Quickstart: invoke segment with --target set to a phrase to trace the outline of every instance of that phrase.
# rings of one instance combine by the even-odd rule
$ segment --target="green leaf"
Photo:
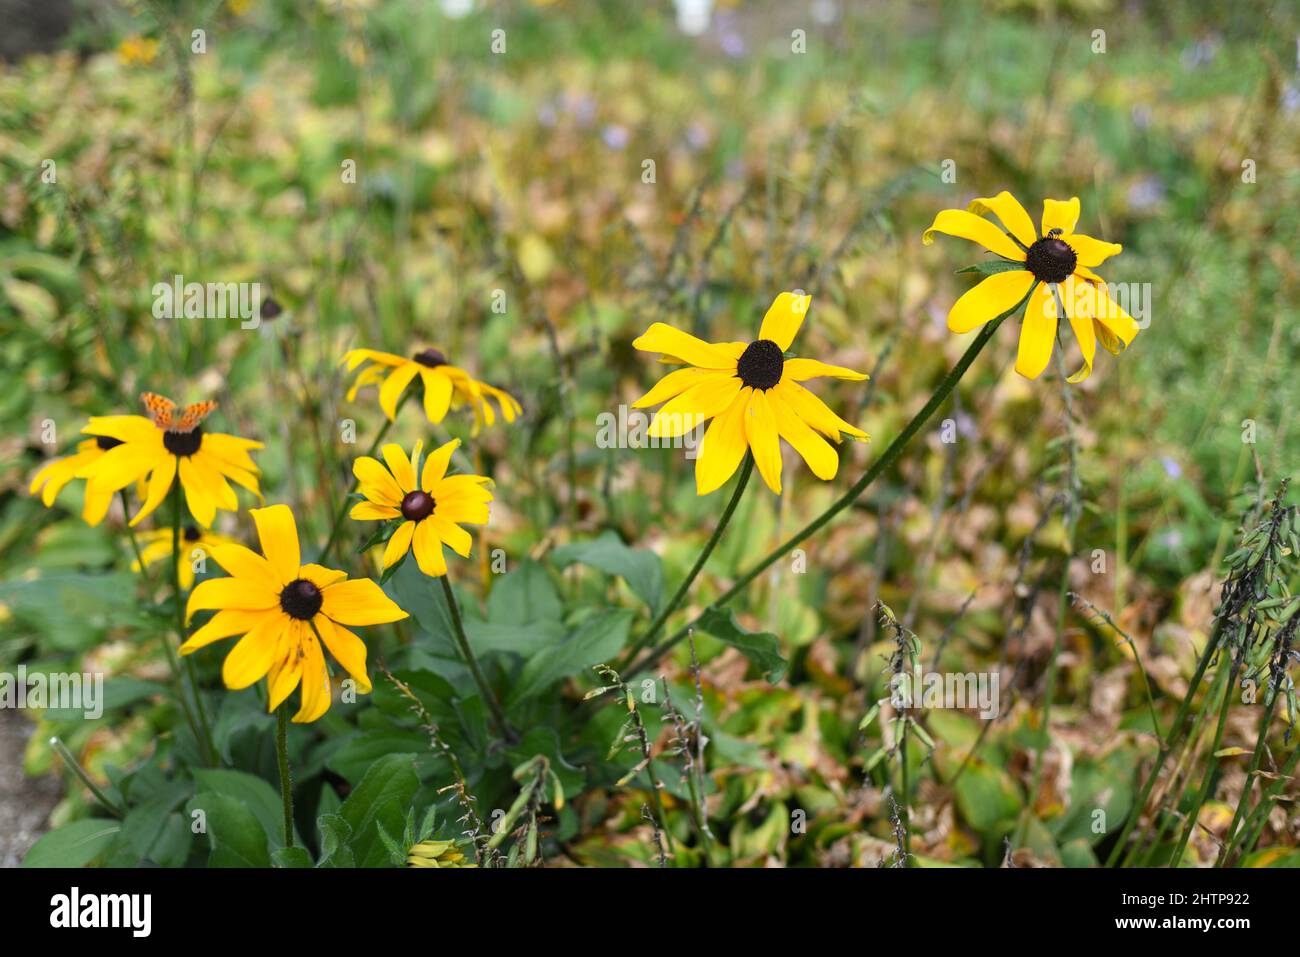
[[[975,757],[957,781],[955,787],[957,808],[966,822],[975,829],[983,833],[991,833],[1000,822],[1014,817],[1021,809],[1023,801],[1016,784],[1002,771]]]
[[[550,558],[561,570],[575,561],[624,579],[633,592],[646,603],[652,613],[657,613],[662,602],[663,582],[662,564],[658,555],[649,550],[629,547],[610,529],[594,540],[572,543],[555,549]]]
[[[984,261],[971,265],[957,271],[957,274],[970,273],[976,273],[985,276],[1016,270],[1026,270],[1024,262],[1018,262],[998,259]]]
[[[401,833],[406,811],[419,787],[419,780],[414,770],[412,757],[404,755],[389,755],[376,761],[340,808],[339,815],[351,829],[349,844],[358,866],[365,867],[381,866],[388,862],[388,852],[378,835],[381,824],[391,833]]]
[[[487,620],[495,625],[526,625],[542,620],[559,621],[562,615],[562,603],[550,576],[543,565],[530,559],[524,559],[516,569],[499,578],[494,584],[487,600]]]
[[[264,832],[275,837],[278,843],[282,843],[283,819],[283,803],[279,791],[261,778],[244,772],[228,769],[200,769],[195,772],[196,790],[200,792],[211,792],[235,799],[256,816]]]
[[[191,820],[195,819],[194,812],[201,810],[211,850],[208,863],[209,867],[270,867],[267,835],[256,814],[236,798],[212,792],[204,792],[193,798],[187,805]]]
[[[591,616],[570,636],[562,642],[545,648],[529,659],[513,689],[512,700],[518,701],[544,691],[556,682],[587,670],[593,665],[613,659],[626,643],[634,615],[630,609],[604,609]]]
[[[108,849],[121,832],[122,827],[119,822],[107,819],[84,819],[67,824],[43,835],[31,848],[23,859],[22,867],[84,867],[92,862]]]
[[[311,868],[313,864],[310,853],[304,848],[299,846],[278,848],[272,856],[272,864],[278,868]]]
[[[351,850],[347,845],[352,833],[351,828],[341,816],[332,813],[320,815],[317,820],[320,839],[320,859],[317,867],[355,867],[355,859]]]
[[[781,656],[779,641],[775,635],[765,632],[749,632],[739,625],[731,611],[711,607],[701,618],[698,625],[699,629],[737,649],[759,668],[770,683],[778,683],[784,676],[789,663]]]
[[[430,752],[430,740],[425,732],[390,728],[364,732],[350,739],[326,762],[326,766],[352,783],[362,781],[377,759],[390,755],[410,755],[425,765],[431,764],[437,757]]]

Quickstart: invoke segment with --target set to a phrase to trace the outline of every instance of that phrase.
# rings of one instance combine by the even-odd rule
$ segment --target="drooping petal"
[[[452,378],[436,369],[421,369],[420,374],[424,389],[423,403],[426,417],[430,423],[437,424],[443,421],[449,409],[453,391]]]
[[[826,364],[816,360],[805,358],[793,358],[785,360],[783,371],[783,378],[788,378],[793,381],[799,382],[818,377],[831,377],[853,381],[860,381],[868,379],[867,375],[845,367]]]
[[[1002,191],[996,197],[977,198],[968,205],[968,211],[981,216],[989,212],[994,213],[1006,229],[1023,245],[1027,247],[1033,244],[1038,238],[1029,214],[1014,196],[1007,191]]]
[[[382,383],[379,394],[379,401],[382,409],[387,417],[391,421],[395,420],[397,403],[402,393],[409,385],[422,366],[414,362],[408,362],[395,368]]]
[[[331,654],[356,682],[358,692],[369,693],[373,688],[366,669],[367,653],[366,646],[359,636],[323,615],[318,614],[313,620],[321,639]]]
[[[781,381],[774,389],[778,397],[786,403],[797,416],[817,431],[838,442],[842,433],[861,439],[869,438],[866,433],[842,419],[829,408],[823,401],[797,382]]]
[[[707,379],[666,403],[655,415],[647,431],[648,436],[662,438],[672,438],[686,434],[730,405],[743,387],[743,381],[736,375],[723,374]]]
[[[695,471],[698,495],[710,494],[728,481],[738,467],[748,448],[744,425],[744,419],[753,392],[752,388],[746,387],[737,396],[729,407],[717,415],[706,431],[696,454]]]
[[[291,718],[294,723],[310,723],[317,720],[327,712],[331,703],[331,688],[328,672],[321,647],[315,636],[309,629],[303,640],[303,649],[300,710]]]
[[[426,575],[432,577],[439,577],[446,574],[447,568],[440,538],[436,527],[432,522],[422,521],[416,525],[412,548],[421,571]]]
[[[661,322],[656,322],[643,334],[633,341],[633,347],[641,351],[656,352],[684,360],[688,364],[703,368],[732,370],[736,362],[723,350],[710,343]]]
[[[295,580],[301,561],[300,547],[294,516],[287,505],[280,504],[260,509],[252,509],[248,512],[254,519],[263,553],[278,577],[282,586]]]
[[[769,404],[775,417],[777,431],[801,456],[815,475],[822,480],[832,480],[837,473],[839,461],[836,449],[799,418],[779,395],[769,394]]]
[[[395,604],[379,587],[374,581],[367,579],[357,579],[335,583],[322,590],[323,600],[321,612],[340,624],[355,626],[386,623],[407,618],[408,614]]]
[[[382,560],[382,566],[385,570],[398,562],[410,549],[412,538],[417,524],[412,521],[404,521],[391,535],[386,544]]]
[[[230,690],[239,690],[247,687],[259,680],[268,673],[275,661],[281,634],[291,621],[288,615],[282,614],[266,616],[238,642],[225,658],[222,669],[223,682]]]
[[[302,649],[307,629],[305,622],[294,619],[289,622],[282,635],[276,662],[268,676],[268,713],[274,712],[288,697],[300,682],[303,672],[303,654]]]
[[[85,478],[105,488],[115,491],[130,485],[152,470],[165,459],[173,456],[159,443],[148,442],[125,444],[117,446],[95,459],[83,465],[78,471],[76,477]]]
[[[217,506],[216,493],[210,489],[203,473],[199,472],[189,457],[180,457],[179,462],[178,473],[188,509],[196,522],[204,528],[210,527],[215,517]]]
[[[353,370],[363,362],[369,361],[385,366],[396,366],[408,361],[405,357],[373,349],[352,349],[345,353],[339,364],[346,364],[348,371]]]
[[[1039,283],[1026,308],[1020,336],[1015,367],[1019,374],[1031,380],[1038,378],[1046,367],[1050,359],[1055,341],[1058,319],[1058,314],[1053,284]]]
[[[149,476],[145,501],[137,513],[131,519],[129,524],[133,527],[150,514],[163,503],[177,476],[179,463],[176,457],[169,455],[160,460]]]
[[[1126,347],[1131,343],[1141,329],[1137,321],[1110,297],[1107,284],[1097,282],[1094,286],[1097,295],[1096,320]]]
[[[450,547],[462,557],[468,558],[472,548],[472,536],[466,531],[458,526],[451,518],[435,513],[425,520],[433,523],[441,541]]]
[[[746,438],[757,468],[764,481],[774,493],[781,494],[781,476],[782,462],[776,421],[765,391],[756,389],[751,396],[744,420]]]
[[[931,226],[923,234],[922,241],[925,246],[934,243],[934,233],[938,232],[970,240],[979,244],[990,251],[1006,259],[1021,262],[1025,261],[1026,253],[1014,240],[989,220],[964,210],[949,209],[940,211]]]
[[[783,352],[789,349],[807,314],[812,299],[808,294],[793,292],[782,292],[775,299],[764,316],[760,329],[759,338],[774,341]]]
[[[1079,346],[1084,365],[1067,379],[1072,383],[1081,382],[1090,376],[1095,358],[1097,342],[1094,317],[1097,303],[1095,291],[1090,283],[1082,282],[1070,275],[1058,288],[1063,306]]]
[[[1069,234],[1073,232],[1080,213],[1080,203],[1078,197],[1073,197],[1067,201],[1044,199],[1041,223],[1042,236],[1046,237],[1053,229],[1060,230],[1062,234]]]
[[[1035,281],[1033,274],[1026,270],[1011,270],[989,275],[957,299],[950,310],[947,319],[949,330],[959,334],[967,333],[1015,307],[1026,295]]]

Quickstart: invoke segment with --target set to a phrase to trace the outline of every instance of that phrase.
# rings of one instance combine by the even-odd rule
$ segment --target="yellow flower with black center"
[[[470,861],[453,841],[428,840],[413,845],[408,852],[407,866],[421,868],[472,868],[477,866],[474,862]]]
[[[356,520],[399,521],[386,544],[382,564],[385,571],[413,551],[420,570],[429,577],[440,577],[448,572],[442,549],[444,544],[466,559],[470,554],[473,539],[461,524],[487,524],[492,493],[485,487],[491,480],[484,476],[465,474],[447,475],[447,468],[460,440],[452,440],[432,452],[420,467],[421,443],[417,442],[408,460],[401,446],[391,442],[382,448],[384,463],[365,455],[354,461],[353,470],[366,501],[356,503],[349,515]]]
[[[1047,368],[1057,336],[1059,315],[1065,312],[1083,356],[1083,367],[1068,378],[1074,383],[1090,376],[1098,343],[1115,355],[1132,343],[1140,328],[1134,319],[1112,299],[1103,279],[1091,270],[1122,250],[1122,245],[1099,240],[1075,231],[1080,212],[1080,200],[1044,200],[1040,235],[1023,206],[1006,190],[994,197],[973,199],[967,210],[951,209],[940,211],[921,239],[926,246],[932,243],[936,232],[972,240],[1000,257],[1007,268],[993,272],[953,303],[948,315],[948,328],[955,333],[967,333],[1027,301],[1015,368],[1024,378],[1035,379]],[[1004,229],[984,217],[990,212],[997,216]]]
[[[347,395],[348,401],[353,401],[360,388],[380,382],[379,397],[380,406],[390,421],[395,419],[398,402],[403,393],[418,376],[423,388],[423,403],[426,416],[430,423],[439,424],[450,409],[469,404],[474,414],[474,434],[483,425],[492,426],[497,418],[491,399],[495,400],[505,421],[510,424],[522,413],[522,406],[505,391],[472,378],[464,369],[450,364],[443,352],[428,347],[408,359],[398,355],[370,349],[349,350],[341,360],[350,372],[367,363],[355,379]]]
[[[248,451],[263,448],[263,443],[226,434],[205,432],[200,422],[216,407],[214,402],[195,403],[181,412],[168,400],[151,392],[141,396],[152,416],[123,415],[92,417],[82,432],[115,441],[119,444],[79,468],[75,476],[88,479],[87,494],[110,494],[147,476],[144,504],[130,522],[133,527],[162,503],[178,479],[191,515],[204,528],[210,527],[218,509],[238,511],[238,501],[227,479],[260,496],[257,469]]]
[[[177,559],[177,569],[182,590],[188,590],[193,586],[195,578],[195,564],[212,556],[212,551],[215,547],[233,544],[237,544],[233,539],[192,525],[186,525],[180,529],[179,553]],[[140,558],[145,566],[150,566],[161,560],[173,558],[173,531],[170,527],[144,532],[140,537]],[[132,571],[141,571],[141,560],[132,562]]]
[[[36,495],[39,491],[44,507],[51,507],[61,490],[85,469],[98,461],[110,450],[121,444],[119,440],[108,436],[101,436],[80,441],[72,455],[50,461],[41,467],[34,476],[29,487],[29,494]],[[111,503],[113,490],[92,487],[88,484],[85,491],[82,516],[89,525],[96,526],[102,521]]]
[[[368,694],[372,687],[366,671],[366,646],[348,627],[393,622],[408,617],[371,579],[348,580],[345,572],[301,562],[299,541],[294,516],[285,504],[249,510],[256,525],[263,555],[236,543],[212,547],[212,558],[232,577],[208,579],[196,585],[185,608],[187,621],[198,611],[216,609],[217,613],[182,644],[181,654],[189,654],[213,642],[237,635],[243,636],[226,657],[222,671],[224,685],[233,690],[243,689],[266,676],[271,713],[301,684],[301,707],[292,720],[300,724],[315,721],[327,711],[331,702],[329,675],[322,644],[357,683],[358,690]]]
[[[712,418],[697,451],[695,470],[698,495],[708,494],[725,484],[739,466],[748,450],[768,487],[778,494],[782,491],[780,439],[785,439],[802,457],[816,476],[826,481],[835,477],[839,462],[837,451],[826,439],[839,443],[844,435],[867,440],[867,434],[842,419],[800,383],[822,375],[861,382],[867,375],[812,359],[786,356],[810,306],[809,295],[785,292],[778,295],[764,317],[756,341],[710,343],[658,321],[632,343],[639,350],[663,353],[666,361],[688,366],[669,374],[633,404],[638,409],[665,403],[651,423],[647,434],[659,438],[677,438]]]

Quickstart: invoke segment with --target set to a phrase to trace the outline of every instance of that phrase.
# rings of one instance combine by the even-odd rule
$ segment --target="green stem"
[[[752,455],[746,454],[739,478],[732,495],[708,541],[696,560],[692,568],[673,596],[654,619],[645,632],[629,649],[625,661],[630,661],[633,656],[658,636],[669,617],[682,602],[720,540],[736,509],[752,474],[754,463]]]
[[[736,580],[734,584],[689,624],[650,651],[645,658],[628,669],[631,673],[650,667],[690,633],[703,615],[730,602],[769,567],[827,524],[838,514],[854,503],[878,477],[894,464],[904,449],[952,392],[969,367],[987,344],[1005,319],[1020,309],[1022,303],[986,324],[966,351],[945,377],[925,405],[909,422],[865,474],[825,511],[801,530],[783,543]]]
[[[1180,841],[1169,863],[1169,867],[1178,867],[1190,838],[1197,825],[1200,810],[1208,796],[1218,769],[1219,759],[1216,755],[1221,746],[1239,667],[1238,661],[1234,658],[1223,695],[1217,727],[1206,761],[1206,766],[1201,786],[1189,811]]]
[[[334,548],[343,526],[343,522],[349,510],[350,499],[359,487],[359,479],[354,481],[347,494],[345,494],[333,520],[329,535],[318,560],[323,563]],[[394,419],[386,419],[365,455],[372,458],[391,428],[398,414],[415,390],[409,389],[403,393],[394,410]]]
[[[1123,828],[1106,862],[1106,867],[1115,867],[1138,818],[1169,755],[1181,740],[1184,725],[1193,699],[1217,646],[1221,628],[1220,624],[1216,622],[1193,676],[1189,682],[1188,689],[1171,725],[1168,738],[1162,743],[1156,760],[1136,800],[1130,809]]]
[[[1273,801],[1290,779],[1300,759],[1300,746],[1296,746],[1292,751],[1287,761],[1280,770],[1277,778],[1262,793],[1259,801],[1247,818],[1243,828],[1243,838],[1240,842],[1240,851],[1238,863],[1251,853],[1267,821]]]
[[[461,655],[470,672],[502,735],[510,742],[517,740],[517,734],[509,724],[499,701],[487,681],[471,648],[464,630],[461,614],[453,591],[446,575],[441,575],[438,579],[441,584],[453,624],[453,635]]]
[[[80,763],[58,736],[50,738],[51,746],[89,791],[102,807],[116,818],[121,819],[125,818],[126,812],[114,802],[110,800],[92,780]]]
[[[148,572],[133,527],[130,522],[131,510],[126,495],[125,488],[119,490],[119,495],[123,508],[128,538],[138,566],[142,581],[145,583],[147,589],[151,589],[152,585],[151,577]]]
[[[173,505],[172,526],[172,554],[171,569],[176,611],[176,624],[179,644],[184,644],[186,636],[185,605],[179,572],[180,558],[182,491],[178,472],[171,491]],[[192,659],[186,658],[184,663],[194,701],[198,727],[194,728],[199,745],[208,763],[213,765],[217,764],[217,754]],[[169,657],[174,661],[175,655],[168,642],[164,639]],[[184,690],[182,682],[179,691],[183,700]]]
[[[292,783],[287,748],[288,702],[283,702],[277,709],[277,722],[276,745],[284,821],[283,828],[285,847],[294,847],[293,807],[292,802]]]
[[[1228,839],[1223,846],[1216,862],[1216,867],[1222,867],[1226,864],[1230,854],[1244,835],[1244,830],[1238,835],[1238,827],[1245,816],[1254,782],[1262,760],[1268,730],[1270,726],[1278,697],[1278,688],[1270,681],[1268,696],[1259,727],[1256,745],[1246,775],[1246,780],[1234,816],[1226,833]]]

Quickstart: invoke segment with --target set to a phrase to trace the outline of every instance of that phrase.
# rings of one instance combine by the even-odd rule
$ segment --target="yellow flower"
[[[522,411],[520,404],[506,392],[472,378],[465,370],[449,364],[442,352],[432,348],[416,353],[410,360],[394,354],[368,349],[352,349],[343,356],[349,372],[366,362],[372,363],[359,372],[346,397],[351,402],[362,387],[380,382],[379,399],[381,407],[389,420],[395,419],[398,400],[417,375],[421,378],[425,415],[431,423],[438,424],[444,419],[449,409],[468,404],[475,412],[474,433],[484,424],[490,426],[495,422],[496,414],[489,399],[495,399],[506,422],[511,424]]]
[[[381,449],[386,465],[367,455],[355,460],[353,470],[366,501],[355,504],[349,515],[356,520],[401,520],[387,541],[382,568],[389,568],[412,551],[423,574],[434,578],[448,573],[442,549],[444,543],[464,558],[470,556],[472,537],[460,524],[487,524],[492,493],[484,487],[491,479],[476,475],[445,475],[452,455],[460,443],[454,439],[431,453],[420,468],[421,443],[417,442],[408,460],[400,446],[392,442]]]
[[[254,5],[254,0],[228,0],[228,7],[233,16],[241,17],[247,13]]]
[[[180,548],[177,565],[182,589],[187,591],[194,585],[196,560],[205,560],[212,556],[212,551],[215,547],[236,544],[231,538],[186,524],[180,531]],[[140,536],[141,548],[141,558],[146,566],[152,565],[161,560],[171,558],[173,550],[173,532],[171,528],[161,528],[144,533]],[[132,564],[132,571],[141,571],[141,565],[139,559]]]
[[[133,35],[122,40],[117,49],[118,60],[125,65],[146,65],[152,63],[156,58],[159,48],[159,40]]]
[[[111,449],[121,444],[119,440],[106,436],[81,441],[73,455],[51,461],[40,468],[31,481],[28,493],[35,495],[40,491],[43,504],[48,508],[52,506],[60,491],[85,468],[100,460]],[[82,516],[90,526],[96,526],[102,521],[111,502],[113,490],[92,487],[88,484],[85,493]]]
[[[662,439],[684,435],[708,419],[713,419],[697,452],[695,468],[698,495],[709,494],[727,482],[749,449],[766,484],[778,494],[782,491],[780,438],[784,438],[802,457],[816,476],[826,481],[834,477],[838,468],[838,453],[822,436],[839,443],[842,433],[864,440],[868,435],[840,418],[800,383],[823,375],[860,382],[867,375],[812,359],[785,357],[810,305],[810,296],[786,292],[777,296],[765,316],[755,342],[708,343],[663,323],[655,323],[632,344],[636,349],[664,353],[667,361],[688,366],[669,374],[633,404],[639,409],[666,402],[649,426],[648,434]]]
[[[212,558],[233,577],[204,580],[195,587],[187,602],[187,621],[199,610],[217,609],[217,613],[181,646],[181,654],[191,653],[215,641],[237,635],[244,635],[223,661],[223,681],[229,689],[245,688],[267,676],[270,712],[275,710],[301,682],[301,707],[292,720],[300,724],[315,721],[327,711],[331,702],[329,677],[321,643],[355,680],[360,691],[368,694],[372,687],[366,671],[366,649],[361,639],[346,627],[392,622],[409,617],[370,579],[347,580],[346,573],[314,564],[302,564],[294,515],[285,504],[251,510],[262,548],[262,556],[239,544],[213,546]]]
[[[994,197],[973,199],[967,210],[941,210],[921,240],[929,246],[938,232],[974,241],[1002,258],[1009,268],[989,275],[955,302],[948,315],[949,330],[963,334],[1012,309],[1028,296],[1015,370],[1032,381],[1042,373],[1050,360],[1061,310],[1067,315],[1083,356],[1084,366],[1068,379],[1074,383],[1090,376],[1098,342],[1114,355],[1130,344],[1140,330],[1134,319],[1110,297],[1105,282],[1092,269],[1122,250],[1122,246],[1074,232],[1081,208],[1077,196],[1067,201],[1044,199],[1040,236],[1024,208],[1008,191]],[[984,217],[991,212],[999,218],[1003,230]]]
[[[423,868],[474,868],[476,864],[468,860],[453,841],[428,840],[413,845],[408,852],[407,866]]]
[[[177,417],[177,408],[167,400],[148,392],[143,397],[153,416],[120,415],[92,418],[82,432],[115,440],[120,443],[98,458],[81,466],[75,476],[89,480],[87,494],[110,494],[148,475],[144,504],[130,522],[133,527],[162,503],[178,476],[190,513],[202,527],[210,527],[218,508],[236,512],[239,504],[227,478],[260,496],[257,477],[259,473],[248,452],[263,447],[262,443],[225,434],[204,432],[200,422],[215,406],[215,402],[192,405]]]

